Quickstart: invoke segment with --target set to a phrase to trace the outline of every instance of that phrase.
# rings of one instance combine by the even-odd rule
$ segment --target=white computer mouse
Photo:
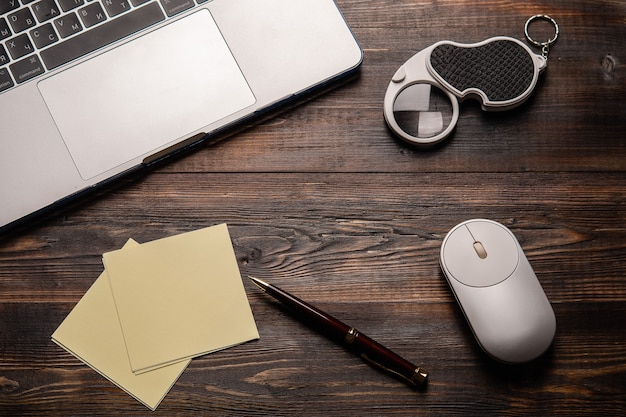
[[[552,308],[538,280],[519,243],[511,231],[500,223],[483,219],[473,219],[458,224],[445,237],[441,247],[440,264],[446,278],[479,344],[486,353],[497,360],[507,363],[523,363],[535,359],[547,350],[551,344],[556,330],[556,319]]]

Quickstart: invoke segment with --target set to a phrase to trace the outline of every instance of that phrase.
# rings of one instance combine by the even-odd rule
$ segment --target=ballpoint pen
[[[414,365],[372,339],[357,330],[315,307],[284,291],[255,277],[249,276],[250,280],[262,290],[282,303],[300,319],[318,330],[335,341],[344,345],[359,355],[368,363],[387,372],[413,387],[424,388],[427,383],[427,372],[420,367]]]

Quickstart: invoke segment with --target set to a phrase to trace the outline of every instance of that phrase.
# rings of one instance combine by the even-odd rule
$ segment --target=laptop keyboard
[[[32,79],[42,74],[135,33],[208,0],[165,0],[0,0],[0,92]]]

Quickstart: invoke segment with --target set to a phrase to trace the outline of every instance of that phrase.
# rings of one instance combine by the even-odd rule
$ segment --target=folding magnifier
[[[503,111],[519,106],[529,98],[537,83],[540,74],[547,66],[548,47],[557,40],[558,26],[552,18],[544,15],[532,16],[526,23],[525,33],[531,44],[542,47],[543,55],[534,54],[527,45],[512,37],[494,37],[475,44],[465,44],[449,41],[441,41],[419,52],[402,65],[394,75],[387,89],[384,102],[384,114],[386,122],[394,133],[407,142],[424,147],[433,146],[449,136],[455,127],[459,116],[459,100],[474,98],[480,101],[484,111]],[[537,42],[528,35],[528,25],[537,19],[547,20],[554,26],[555,36],[545,42]]]

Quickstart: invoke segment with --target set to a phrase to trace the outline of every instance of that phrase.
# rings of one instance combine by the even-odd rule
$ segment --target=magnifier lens
[[[442,133],[449,127],[452,122],[453,114],[453,106],[447,94],[437,87],[427,83],[410,85],[399,93],[394,102],[393,109],[393,117],[400,128],[408,135],[416,138],[425,139],[434,137]]]

